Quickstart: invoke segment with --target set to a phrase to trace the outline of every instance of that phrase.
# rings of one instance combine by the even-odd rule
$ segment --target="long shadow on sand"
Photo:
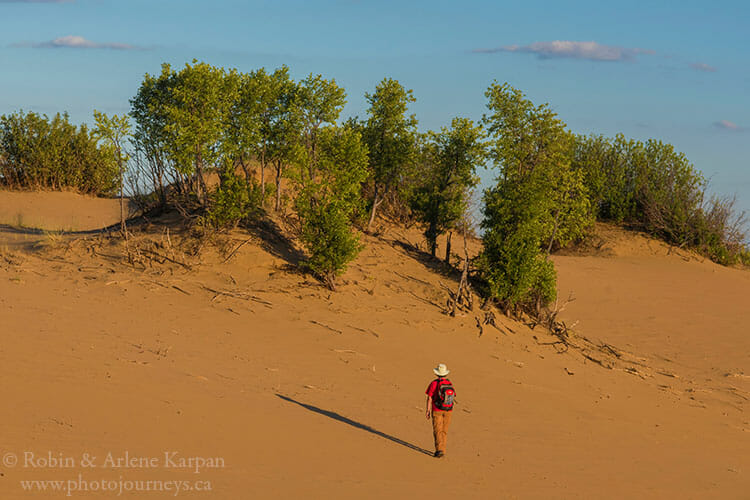
[[[291,240],[283,234],[283,232],[277,223],[269,217],[260,217],[244,225],[245,229],[259,238],[262,248],[276,257],[283,259],[292,266],[297,267],[305,260],[304,254],[296,249]]]
[[[276,396],[284,400],[298,405],[308,410],[325,416],[381,437],[421,453],[431,456],[433,455],[431,452],[418,446],[380,431],[369,426],[353,420],[331,411],[322,409],[312,405],[300,402],[289,397],[277,393]]]

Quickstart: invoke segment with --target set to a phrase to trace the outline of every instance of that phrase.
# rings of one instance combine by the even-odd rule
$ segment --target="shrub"
[[[233,171],[223,171],[220,186],[211,194],[209,207],[204,218],[206,225],[216,229],[234,228],[242,221],[257,214],[260,210],[262,197],[260,184],[238,177]]]
[[[683,154],[675,152],[673,147],[660,141],[648,140],[645,146],[646,168],[640,173],[641,179],[635,196],[641,209],[641,221],[646,231],[678,246],[690,246],[693,242],[700,222],[704,190],[706,186],[705,179],[694,168]]]
[[[656,140],[641,141],[627,140],[622,134],[614,138],[577,136],[573,165],[574,170],[580,174],[590,194],[594,210],[599,219],[634,225],[671,244],[696,250],[718,263],[727,265],[741,262],[743,253],[748,251],[746,244],[746,230],[744,214],[736,212],[734,199],[721,198],[705,199],[707,183],[702,174],[694,168],[685,155],[676,151],[673,146]]]
[[[531,184],[518,185],[505,181],[485,193],[484,219],[482,223],[484,248],[477,262],[480,275],[486,286],[485,292],[491,297],[495,298],[508,309],[536,309],[554,300],[556,295],[556,275],[553,265],[540,250],[545,227],[540,223],[544,206],[539,200],[544,194]]]
[[[736,210],[736,199],[732,197],[712,197],[699,213],[699,219],[695,226],[694,247],[715,262],[725,265],[741,264],[750,266],[750,248],[747,244],[748,238],[746,213]]]
[[[361,185],[367,177],[367,148],[362,142],[359,133],[350,129],[332,126],[319,129],[316,138],[315,156],[309,156],[301,167],[304,174],[298,177],[300,191],[295,201],[295,209],[301,221],[301,240],[310,254],[308,265],[331,289],[335,289],[336,279],[361,249],[358,238],[353,231],[353,220],[362,210]]]
[[[302,226],[301,238],[310,253],[310,257],[307,264],[312,271],[323,279],[330,289],[335,289],[335,278],[344,270],[349,262],[356,257],[362,247],[357,236],[352,232],[351,213],[351,208],[348,203],[337,200],[330,200],[326,203],[315,204],[300,211],[304,214]]]
[[[98,195],[113,195],[119,186],[119,171],[115,154],[110,146],[97,144],[97,140],[84,124],[78,127],[70,123],[67,114],[57,114],[50,120],[46,115],[22,112],[0,117],[0,184],[13,189],[41,188],[54,189],[73,189],[82,193]]]
[[[549,207],[542,213],[540,222],[543,226],[542,245],[548,254],[553,248],[560,248],[574,242],[582,241],[593,225],[594,218],[588,192],[581,173],[567,168],[559,168],[549,180],[549,187],[545,191],[545,197],[541,202]]]

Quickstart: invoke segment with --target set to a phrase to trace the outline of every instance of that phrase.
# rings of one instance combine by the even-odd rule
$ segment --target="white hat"
[[[446,365],[441,363],[435,368],[433,370],[435,374],[441,377],[443,377],[449,374],[451,372],[447,369]]]

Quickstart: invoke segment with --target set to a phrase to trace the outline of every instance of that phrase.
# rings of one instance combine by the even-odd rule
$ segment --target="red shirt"
[[[438,379],[434,379],[429,385],[426,391],[426,395],[432,398],[432,411],[445,411],[437,407],[435,401],[435,393],[437,392],[438,384]],[[443,377],[443,380],[450,382],[447,378]]]

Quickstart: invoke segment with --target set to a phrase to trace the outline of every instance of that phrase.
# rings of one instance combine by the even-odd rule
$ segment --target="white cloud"
[[[88,40],[81,36],[67,35],[50,41],[40,42],[28,42],[20,43],[13,45],[17,47],[46,48],[65,48],[88,49],[103,49],[126,50],[136,50],[138,47],[129,44],[108,42],[96,42]]]
[[[743,130],[743,128],[736,124],[730,121],[726,120],[721,120],[713,123],[715,127],[725,130],[738,131]]]
[[[693,69],[697,71],[706,72],[716,72],[717,68],[707,64],[698,62],[696,63],[692,63],[688,66]]]
[[[481,53],[515,52],[536,54],[540,58],[544,59],[555,58],[569,58],[608,62],[633,60],[638,54],[653,54],[653,51],[639,48],[630,48],[606,45],[593,41],[560,41],[536,42],[525,46],[513,45],[487,49],[477,49],[472,52]]]

